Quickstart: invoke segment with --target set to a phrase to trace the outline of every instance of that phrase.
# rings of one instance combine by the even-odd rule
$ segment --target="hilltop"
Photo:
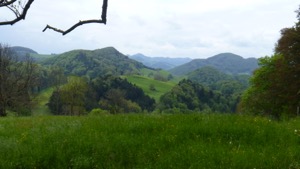
[[[253,71],[258,68],[258,66],[257,59],[253,58],[250,58],[246,59],[241,56],[235,54],[229,53],[222,53],[217,55],[210,57],[206,59],[195,59],[185,64],[176,67],[170,70],[169,70],[172,74],[180,76],[185,75],[189,73],[202,67],[204,67],[208,66],[213,67],[222,72],[230,74],[252,74]]]
[[[113,47],[106,47],[106,48],[94,50],[75,50],[63,53],[64,54],[57,55],[43,61],[41,64],[47,66],[59,66],[65,69],[65,74],[73,74],[78,76],[82,76],[86,75],[92,78],[98,76],[115,75],[138,74],[141,69],[147,68],[145,65],[129,58],[125,55],[121,53]]]

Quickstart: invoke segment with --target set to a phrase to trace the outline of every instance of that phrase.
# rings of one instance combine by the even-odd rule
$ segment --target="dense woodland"
[[[54,89],[48,100],[47,106],[53,115],[83,115],[96,110],[101,113],[140,113],[145,112],[150,113],[154,112],[165,113],[190,113],[199,112],[246,113],[270,116],[277,119],[283,117],[293,117],[299,115],[300,97],[300,82],[299,78],[300,72],[299,58],[300,40],[300,12],[298,11],[298,21],[292,28],[286,28],[281,31],[281,37],[276,44],[274,55],[260,58],[258,62],[254,59],[244,59],[236,55],[228,53],[217,55],[206,60],[193,60],[185,64],[172,69],[168,72],[148,67],[137,61],[133,60],[111,47],[91,51],[87,50],[76,50],[57,55],[53,54],[48,56],[40,55],[32,50],[20,47],[11,47],[0,43],[0,116],[6,116],[8,112],[13,112],[17,115],[31,115],[31,109],[34,105],[32,99],[44,90],[50,88]],[[152,78],[157,81],[172,82],[177,84],[160,95],[160,99],[156,100],[148,95],[137,85],[129,82],[126,78],[133,75],[143,77]],[[154,84],[149,84],[150,91],[157,92]]]

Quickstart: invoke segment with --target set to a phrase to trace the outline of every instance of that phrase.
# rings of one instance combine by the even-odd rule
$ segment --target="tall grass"
[[[254,168],[300,168],[300,119],[284,122],[274,122],[264,118],[233,115],[208,115],[194,114],[192,115],[124,115],[90,116],[85,117],[43,116],[20,118],[6,118],[0,119],[0,168],[156,168]]]

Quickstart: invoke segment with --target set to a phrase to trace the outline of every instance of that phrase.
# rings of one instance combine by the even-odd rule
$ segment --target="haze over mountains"
[[[257,59],[253,58],[244,59],[243,57],[230,53],[224,53],[213,56],[206,59],[175,58],[159,57],[149,57],[142,54],[136,54],[128,57],[112,47],[94,50],[75,50],[56,55],[41,55],[31,49],[22,47],[11,47],[15,52],[21,56],[25,56],[26,53],[30,54],[37,61],[39,61],[45,65],[55,65],[64,67],[69,73],[81,75],[88,74],[95,76],[99,74],[107,74],[111,73],[120,75],[126,73],[138,73],[141,68],[151,68],[167,70],[174,75],[180,76],[185,75],[200,68],[210,66],[222,72],[230,74],[251,74],[258,66]]]
[[[159,57],[152,57],[146,56],[142,54],[138,53],[140,54],[130,55],[129,58],[130,58],[140,62],[149,67],[162,69],[167,70],[171,69],[177,66],[190,62],[193,59],[187,58],[177,58]]]

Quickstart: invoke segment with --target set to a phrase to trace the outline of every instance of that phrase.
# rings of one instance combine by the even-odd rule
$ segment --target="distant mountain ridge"
[[[170,72],[174,75],[179,75],[177,76],[185,75],[200,68],[204,67],[209,66],[213,67],[222,72],[230,74],[252,74],[254,70],[258,68],[258,62],[256,58],[250,58],[246,59],[238,55],[231,53],[223,53],[210,57],[206,59],[195,59],[185,64],[176,67],[168,71]]]
[[[17,55],[23,57],[27,55],[28,54],[38,54],[37,52],[29,48],[18,46],[12,46],[14,47],[10,47],[13,51],[17,53]]]
[[[158,68],[166,70],[169,70],[177,66],[190,62],[193,59],[187,58],[177,58],[159,57],[152,57],[146,56],[142,54],[139,53],[134,55],[129,56],[130,58],[140,62],[149,67],[154,68]]]
[[[64,54],[57,55],[45,60],[40,63],[46,66],[58,66],[64,68],[66,74],[71,74],[79,76],[87,76],[91,78],[102,76],[111,75],[119,75],[134,74],[138,74],[140,70],[147,67],[141,63],[136,61],[129,58],[112,47],[107,47],[102,49],[92,50],[75,50],[63,53]]]

